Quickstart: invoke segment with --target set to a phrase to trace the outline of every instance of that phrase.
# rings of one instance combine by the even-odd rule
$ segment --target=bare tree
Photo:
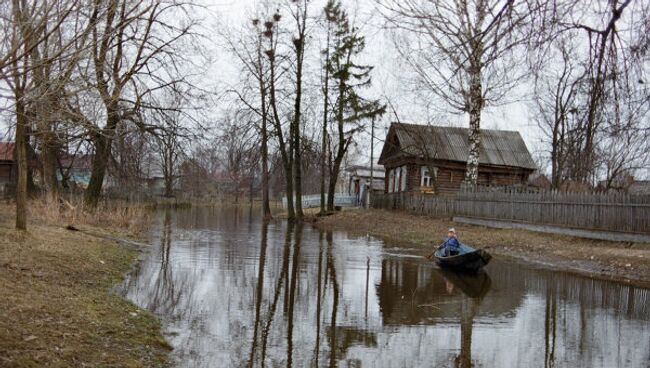
[[[242,72],[237,88],[233,88],[233,92],[237,95],[238,100],[257,116],[258,126],[260,137],[260,149],[262,172],[262,208],[264,219],[272,218],[270,207],[269,186],[269,112],[269,59],[264,55],[267,35],[269,22],[279,21],[279,14],[274,14],[263,16],[257,15],[242,29],[238,29],[232,34],[225,34],[225,39],[231,52],[242,65]],[[269,18],[268,22],[263,22],[261,18]],[[264,14],[269,13],[265,10]]]
[[[546,17],[555,20],[554,24],[544,30],[548,35],[547,41],[537,50],[529,50],[534,61],[532,69],[535,75],[535,107],[538,123],[549,140],[553,187],[560,188],[565,180],[591,186],[599,179],[604,179],[606,189],[622,175],[627,175],[644,165],[638,152],[644,151],[650,95],[644,81],[644,69],[647,65],[647,37],[641,33],[620,31],[619,28],[639,29],[648,18],[650,5],[637,1],[611,1],[589,3],[559,2]]]
[[[293,143],[293,150],[294,154],[293,165],[293,177],[297,201],[295,205],[296,218],[300,221],[304,217],[302,205],[302,152],[301,145],[302,105],[304,76],[305,50],[307,39],[307,24],[309,4],[309,0],[293,0],[296,6],[290,6],[291,14],[296,26],[296,34],[292,40],[294,56],[295,72],[295,92],[294,101],[293,118],[291,122],[290,137]]]
[[[161,108],[154,110],[154,116],[151,118],[159,120],[157,130],[154,136],[154,149],[158,159],[159,166],[163,175],[164,185],[164,197],[172,197],[175,183],[178,177],[179,163],[183,155],[183,149],[187,144],[189,139],[193,137],[191,129],[191,122],[187,111],[189,103],[187,99],[191,94],[179,85],[174,85],[172,90],[165,91],[161,100],[158,104]]]
[[[573,45],[569,38],[558,40],[554,49],[559,59],[555,63],[561,66],[555,70],[550,70],[537,74],[535,85],[534,107],[536,111],[536,121],[550,144],[551,174],[551,186],[556,189],[560,188],[564,180],[570,176],[568,172],[571,158],[576,150],[575,144],[577,141],[575,127],[577,123],[576,107],[580,92],[581,82],[584,74],[572,59],[571,52]]]
[[[288,58],[280,52],[280,34],[281,30],[279,26],[281,15],[276,12],[270,19],[264,22],[265,29],[263,34],[266,39],[267,48],[264,53],[268,59],[269,80],[268,84],[269,92],[270,120],[273,127],[273,134],[275,135],[284,173],[287,204],[287,209],[288,219],[294,220],[296,216],[294,201],[295,196],[294,177],[294,141],[291,128],[291,122],[288,135],[283,128],[282,102],[280,99],[281,84],[283,79],[283,70]]]
[[[218,139],[219,144],[223,150],[220,154],[222,165],[229,180],[229,188],[222,188],[235,196],[235,202],[239,202],[239,198],[242,188],[246,184],[251,185],[254,180],[255,169],[259,169],[259,150],[257,147],[257,136],[252,128],[253,122],[242,123],[238,115],[234,116],[228,116],[221,124],[222,132]]]
[[[52,99],[61,89],[61,85],[70,73],[65,74],[55,83],[49,79],[48,64],[58,60],[70,50],[78,38],[76,33],[66,39],[53,37],[55,33],[61,35],[60,28],[70,15],[78,7],[78,2],[30,1],[15,0],[10,3],[5,1],[1,6],[3,11],[1,19],[3,27],[10,34],[0,44],[0,69],[2,78],[12,91],[15,116],[15,140],[16,144],[15,155],[18,165],[18,177],[16,189],[16,229],[26,230],[26,212],[28,173],[29,169],[27,156],[32,128],[38,119],[47,118],[45,114],[51,106],[47,106]],[[57,39],[52,48],[46,46],[40,51],[38,47],[50,39]],[[47,61],[42,57],[42,50],[48,50]]]
[[[143,129],[147,128],[141,114],[142,110],[155,107],[148,104],[147,100],[153,92],[183,81],[179,75],[178,64],[184,58],[175,47],[182,40],[190,36],[195,23],[191,20],[173,20],[186,13],[182,11],[189,5],[184,3],[162,3],[155,0],[111,0],[106,4],[98,2],[93,3],[90,13],[90,21],[93,26],[91,45],[91,64],[86,75],[88,83],[98,94],[103,106],[103,125],[97,125],[90,119],[85,119],[95,151],[91,176],[84,199],[87,206],[93,208],[97,205],[106,173],[114,138],[119,125],[127,121],[137,124]]]

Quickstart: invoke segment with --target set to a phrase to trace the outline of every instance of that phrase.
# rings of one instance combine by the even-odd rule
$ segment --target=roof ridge
[[[426,124],[411,123],[395,122],[391,122],[391,126],[394,125],[399,125],[417,127],[427,127],[447,129],[461,129],[468,130],[470,127],[447,126],[442,125]],[[507,132],[512,132],[521,134],[519,130],[500,129],[484,128],[480,128],[481,131]]]

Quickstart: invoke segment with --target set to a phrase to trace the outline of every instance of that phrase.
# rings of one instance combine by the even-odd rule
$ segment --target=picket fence
[[[483,219],[529,223],[539,225],[551,225],[579,229],[626,232],[631,233],[650,234],[650,196],[632,195],[620,193],[605,194],[601,193],[578,193],[549,191],[545,192],[527,192],[511,190],[480,189],[460,191],[456,196],[439,196],[415,193],[402,193],[374,194],[371,202],[373,208],[406,210],[414,213],[440,217],[460,216]]]

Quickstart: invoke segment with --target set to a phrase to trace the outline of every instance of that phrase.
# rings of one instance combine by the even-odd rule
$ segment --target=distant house
[[[87,154],[73,155],[64,154],[60,160],[60,167],[57,173],[57,179],[64,185],[68,186],[73,185],[79,188],[87,188],[90,180],[92,169],[92,156]]]
[[[444,194],[453,194],[459,190],[464,179],[469,148],[468,138],[469,132],[467,128],[392,123],[390,127],[378,162],[384,166],[386,173],[384,188],[386,193],[401,192],[418,192]],[[529,176],[535,171],[537,167],[520,134],[515,131],[491,130],[484,129],[480,131],[482,136],[479,158],[479,185],[494,185],[505,186],[526,184]]]
[[[2,191],[5,186],[13,185],[16,179],[17,175],[17,168],[15,164],[14,158],[14,154],[15,144],[12,142],[0,142],[0,191]]]
[[[373,192],[383,192],[384,190],[385,172],[383,167],[379,166],[374,166],[372,172],[372,185],[370,185],[371,173],[371,169],[369,165],[352,165],[345,168],[345,181],[347,186],[346,191],[349,195],[354,195],[358,204],[365,204],[368,191],[371,187]]]
[[[551,181],[550,180],[545,174],[539,172],[535,172],[529,176],[528,181],[528,186],[539,189],[546,190],[551,189],[552,185]]]
[[[628,193],[630,194],[641,195],[650,195],[650,180],[634,180],[630,185],[628,188]]]

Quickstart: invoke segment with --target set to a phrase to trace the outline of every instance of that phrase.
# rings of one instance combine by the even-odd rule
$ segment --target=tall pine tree
[[[325,18],[333,30],[333,41],[324,54],[329,55],[325,66],[329,84],[332,88],[333,96],[327,100],[332,101],[330,121],[335,125],[335,137],[331,140],[337,143],[330,151],[329,164],[329,179],[327,206],[328,211],[334,210],[334,198],[336,186],[342,163],[354,138],[363,128],[364,122],[381,115],[385,112],[385,106],[377,100],[364,99],[359,93],[362,89],[367,88],[371,85],[371,76],[372,66],[358,64],[355,59],[365,50],[365,37],[360,34],[358,29],[350,25],[348,15],[342,8],[341,2],[336,0],[329,0],[324,9]]]

